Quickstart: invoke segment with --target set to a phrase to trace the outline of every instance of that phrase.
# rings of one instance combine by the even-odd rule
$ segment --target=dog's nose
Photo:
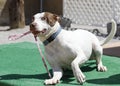
[[[38,23],[32,23],[31,22],[30,27],[34,28],[37,24]]]
[[[30,31],[32,31],[32,33],[35,29],[36,23],[31,23],[30,26]]]

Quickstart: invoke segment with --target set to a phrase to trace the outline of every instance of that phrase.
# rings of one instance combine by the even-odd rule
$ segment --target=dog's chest
[[[65,46],[67,47],[64,47],[56,43],[53,45],[45,48],[47,59],[51,65],[52,64],[55,65],[55,64],[59,64],[61,66],[66,67],[70,67],[71,63],[75,57],[75,55],[74,50],[73,52],[70,48],[69,50],[69,47]]]

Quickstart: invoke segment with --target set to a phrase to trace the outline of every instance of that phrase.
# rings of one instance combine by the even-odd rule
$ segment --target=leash
[[[41,50],[40,47],[39,43],[37,39],[37,36],[34,36],[36,43],[37,46],[40,54],[42,58],[42,60],[47,71],[49,78],[51,78],[52,77],[49,71],[46,63],[44,57],[44,55],[43,55]]]
[[[39,45],[39,43],[37,39],[37,36],[34,36],[37,47],[39,51],[41,57],[44,64],[45,69],[46,68],[49,78],[51,78],[52,77],[48,69],[46,62],[45,63],[44,55],[43,55]],[[18,39],[22,37],[31,33],[31,31],[28,31],[20,35],[11,35],[8,37],[8,41],[9,40],[13,41]]]
[[[8,41],[9,40],[13,41],[18,39],[32,32],[30,31],[28,31],[24,33],[19,35],[11,35],[8,37]]]

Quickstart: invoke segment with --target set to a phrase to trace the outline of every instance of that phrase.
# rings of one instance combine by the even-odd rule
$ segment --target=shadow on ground
[[[116,85],[120,84],[120,74],[115,74],[117,75],[113,75],[107,78],[94,79],[88,80],[86,81],[89,83],[95,84],[106,85],[111,85],[118,84]]]
[[[2,82],[0,82],[0,86],[14,86],[14,85]]]
[[[22,79],[26,78],[24,79],[47,79],[48,78],[48,74],[46,73],[42,74],[39,74],[31,75],[17,74],[9,74],[0,76],[0,80],[11,80]]]

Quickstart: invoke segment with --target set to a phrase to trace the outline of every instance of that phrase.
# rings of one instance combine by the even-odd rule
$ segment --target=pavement
[[[9,29],[9,26],[1,26],[0,29],[0,45],[5,44],[15,43],[24,42],[35,42],[34,39],[33,35],[31,34],[29,34],[17,40],[13,41],[8,40],[8,38],[10,35],[21,34],[25,32],[29,31],[29,26],[25,26],[25,28],[20,28],[11,30],[7,30]]]

